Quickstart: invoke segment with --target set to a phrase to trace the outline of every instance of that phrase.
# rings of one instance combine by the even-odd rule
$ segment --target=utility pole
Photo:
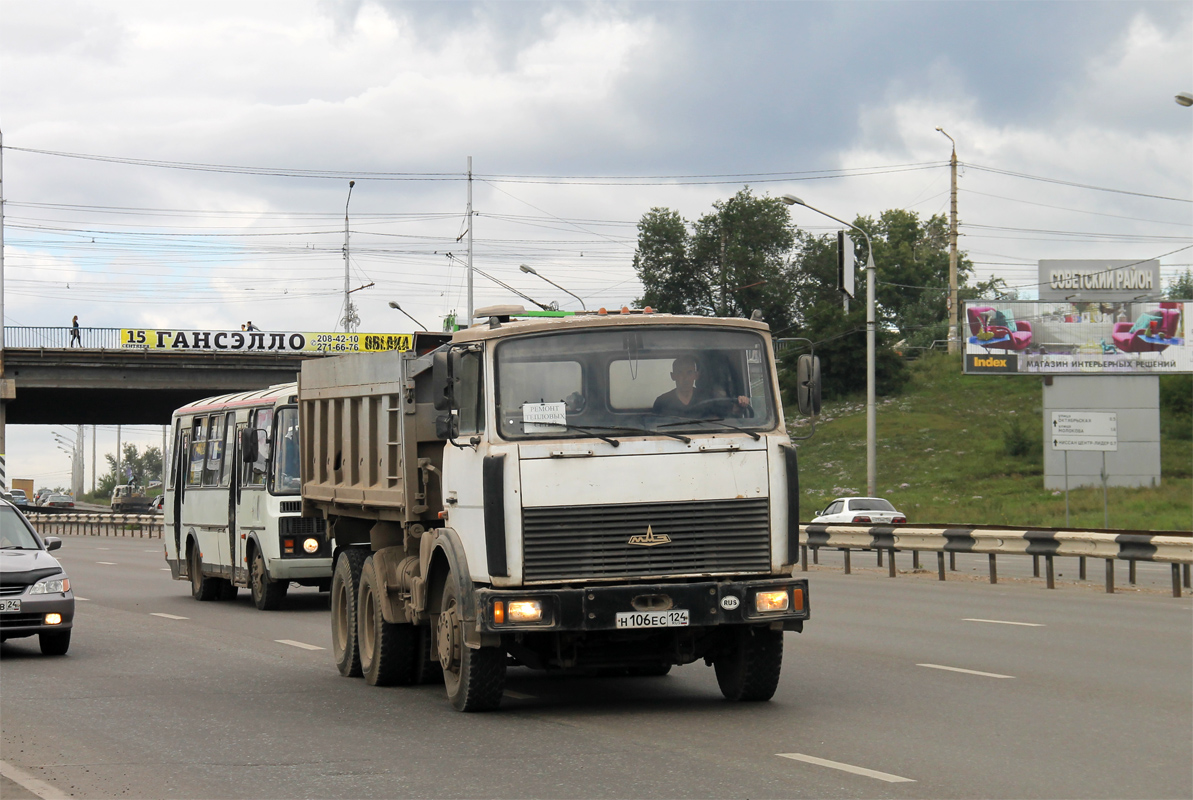
[[[958,296],[957,273],[958,262],[957,239],[957,157],[955,140],[940,127],[935,128],[948,138],[952,144],[952,149],[950,161],[951,179],[950,226],[949,283],[948,308],[949,312],[948,353],[953,354],[960,350],[960,337],[958,327]]]
[[[349,190],[345,206],[344,243],[343,249],[344,259],[344,316],[342,321],[345,334],[354,332],[354,311],[350,296],[350,267],[349,216],[348,211],[354,180],[349,181]]]
[[[720,316],[726,316],[726,298],[727,272],[725,260],[726,240],[722,219],[721,225],[720,240],[720,270],[721,274],[720,309]]]
[[[465,328],[470,327],[473,319],[474,306],[473,241],[473,208],[472,185],[472,157],[468,155],[467,162],[467,296],[467,308]]]
[[[0,131],[0,490],[7,490],[7,481],[5,471],[6,437],[6,403],[13,392],[14,384],[4,380],[4,258],[4,222],[3,211],[4,205],[3,182],[3,137]]]
[[[93,424],[92,429],[92,474],[91,491],[93,495],[96,491],[97,487],[96,458],[96,436],[97,430],[96,425]]]
[[[121,437],[121,426],[118,424],[116,428],[117,432],[116,455],[115,485],[120,485],[123,483],[122,478],[122,460]]]
[[[85,487],[85,456],[84,425],[77,425],[76,432],[75,454],[72,460],[72,484],[73,496],[77,499],[82,497]]]

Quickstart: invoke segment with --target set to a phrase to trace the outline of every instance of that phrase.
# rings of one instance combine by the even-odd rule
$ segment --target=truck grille
[[[668,575],[724,574],[768,572],[770,565],[769,499],[757,498],[676,503],[634,504],[523,508],[524,559],[523,572],[525,581],[554,581],[599,578],[657,577]],[[670,543],[647,546],[628,544],[631,537],[646,536],[648,527],[655,538],[669,537]]]

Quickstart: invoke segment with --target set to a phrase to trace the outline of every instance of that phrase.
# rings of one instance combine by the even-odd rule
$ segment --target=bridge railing
[[[96,514],[78,513],[64,514],[58,513],[50,514],[31,512],[26,516],[41,536],[104,536],[138,538],[162,538],[164,523],[161,515],[147,514],[118,514],[102,513]]]
[[[54,327],[4,326],[4,343],[6,348],[70,348],[72,327]],[[120,349],[120,328],[102,328],[80,327],[80,342],[74,346],[88,349]]]

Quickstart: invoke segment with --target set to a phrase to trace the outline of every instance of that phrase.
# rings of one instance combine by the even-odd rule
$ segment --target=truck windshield
[[[675,327],[657,328],[636,326],[631,330],[576,331],[519,338],[500,343],[496,349],[497,416],[502,437],[509,439],[585,437],[598,433],[621,437],[644,433],[714,432],[721,429],[769,430],[777,422],[765,339],[756,333],[715,327]]]

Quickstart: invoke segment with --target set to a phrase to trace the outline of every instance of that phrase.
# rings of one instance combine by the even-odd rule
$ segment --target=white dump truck
[[[785,631],[800,631],[809,614],[808,581],[792,576],[798,557],[798,483],[795,450],[785,429],[769,332],[761,321],[633,312],[550,315],[508,306],[477,310],[478,325],[450,334],[416,334],[407,352],[351,355],[303,362],[299,385],[303,516],[319,521],[335,554],[331,588],[333,654],[340,672],[375,685],[444,681],[451,705],[462,711],[492,710],[501,701],[507,665],[628,675],[663,675],[674,665],[702,660],[714,667],[721,690],[730,700],[768,700],[777,689]],[[819,367],[808,357],[801,365],[801,406],[819,402]]]

